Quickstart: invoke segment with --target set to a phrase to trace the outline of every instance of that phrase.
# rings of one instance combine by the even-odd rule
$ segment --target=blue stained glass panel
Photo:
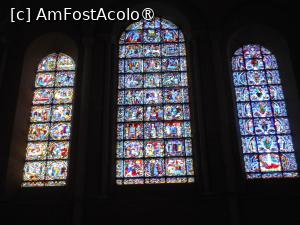
[[[124,125],[124,138],[127,139],[142,139],[143,137],[143,125],[140,123],[128,123]]]
[[[288,153],[284,153],[286,154],[282,154],[280,158],[281,158],[281,160],[282,166],[284,171],[293,171],[297,170],[297,164],[296,159],[294,154]]]
[[[165,105],[164,108],[164,119],[167,120],[183,120],[183,110],[182,105]]]
[[[287,116],[286,106],[284,101],[273,101],[272,104],[273,109],[274,113],[274,116]]]
[[[124,104],[129,105],[139,104],[143,104],[143,90],[129,90],[131,89],[125,91],[124,101]]]
[[[266,73],[267,78],[268,82],[268,84],[280,84],[281,82],[279,72],[278,70],[267,70]]]
[[[255,120],[254,118],[255,133],[258,135],[262,135],[275,134],[274,119],[272,118],[264,118],[260,119],[256,118]]]
[[[142,31],[140,30],[131,30],[133,31],[129,31],[125,33],[125,43],[141,43],[142,41]]]
[[[256,153],[257,151],[257,147],[256,143],[255,136],[251,136],[249,137],[242,137],[242,145],[243,153]]]
[[[56,76],[55,85],[57,87],[70,86],[74,86],[75,73],[73,72],[58,72],[57,74],[56,72]]]
[[[185,139],[185,148],[186,156],[192,156],[192,140],[190,139]]]
[[[144,104],[158,104],[162,102],[162,90],[160,89],[147,89],[145,90],[144,91]]]
[[[164,92],[164,102],[167,103],[179,103],[183,102],[183,90],[179,88],[173,88],[171,89],[165,89]]]
[[[263,60],[265,64],[265,68],[268,69],[276,69],[278,68],[277,63],[275,57],[276,56],[270,55],[264,55]]]
[[[278,152],[278,149],[277,140],[276,136],[258,136],[257,139],[258,152],[262,153],[271,152]]]
[[[156,29],[160,28],[160,18],[156,18],[153,20],[148,20],[144,21],[144,29]],[[140,23],[143,24],[143,22]]]
[[[257,102],[252,102],[252,109],[253,117],[270,117],[274,114],[272,114],[272,110],[270,102],[264,102],[261,101]]]
[[[278,135],[278,142],[279,148],[281,152],[294,152],[293,144],[291,135]]]
[[[145,110],[144,113],[144,120],[147,121],[158,121],[163,120],[163,107],[161,106],[146,106],[144,110]]]
[[[237,103],[238,115],[239,118],[248,118],[252,117],[251,110],[251,106],[249,102],[245,103]]]
[[[177,39],[179,39],[178,30],[162,30],[161,36],[162,40],[162,42],[176,42],[180,41]]]
[[[283,100],[284,98],[282,87],[279,85],[270,85],[269,87],[271,99],[274,100]]]
[[[249,70],[260,70],[264,69],[264,65],[262,60],[260,59],[253,58],[251,59],[245,59],[246,69]]]
[[[165,176],[165,171],[164,160],[162,159],[146,159],[145,162],[145,176],[148,177],[158,177]]]
[[[126,45],[124,50],[125,51],[124,53],[124,57],[129,58],[138,58],[143,56],[143,46],[141,45]]]
[[[143,56],[146,57],[160,57],[161,55],[161,50],[160,48],[162,47],[158,44],[146,44],[148,45],[143,45]]]
[[[144,124],[144,138],[147,139],[163,138],[163,123],[161,122],[152,122],[150,123],[148,122]]]
[[[243,48],[243,53],[245,58],[261,58],[261,51],[259,46],[257,45],[245,45]]]
[[[127,59],[129,60],[125,60],[124,71],[126,73],[134,73],[143,72],[143,60],[141,59]]]
[[[162,45],[162,56],[178,56],[179,54],[179,44],[166,44]]]
[[[265,77],[265,73],[262,71],[250,71],[248,72],[247,73],[248,84],[250,85],[265,85],[267,82]]]
[[[141,141],[125,141],[124,144],[124,157],[127,158],[142,158],[143,156],[143,142]]]
[[[174,139],[176,140],[167,140],[165,145],[166,151],[167,156],[184,156],[185,154],[185,148],[184,141],[179,139]]]
[[[236,89],[235,87],[236,97],[236,101],[249,101],[249,91],[247,87],[237,87]]]
[[[240,71],[245,69],[245,65],[244,58],[241,56],[235,56],[237,57],[233,57],[232,60],[232,67],[233,71]]]
[[[254,130],[253,121],[252,119],[240,119],[239,121],[240,131],[242,135],[252,135],[254,134]]]
[[[278,134],[289,134],[291,132],[289,126],[289,122],[287,118],[275,118],[275,120],[276,130]]]
[[[143,75],[139,74],[126,74],[124,78],[125,80],[124,79],[125,84],[125,88],[142,88],[143,86]]]
[[[161,140],[149,140],[144,142],[145,153],[145,157],[163,157],[164,155],[164,141],[160,139]]]
[[[160,72],[161,70],[161,60],[157,58],[147,58],[149,59],[144,59],[144,72]]]
[[[162,71],[180,71],[181,69],[180,58],[163,58],[162,61]]]
[[[161,79],[161,75],[158,73],[152,73],[145,75],[144,80],[144,87],[146,88],[161,87],[162,85]]]
[[[233,72],[233,77],[234,85],[237,86],[247,85],[247,81],[246,74],[245,72]]]
[[[252,155],[244,155],[245,171],[248,172],[259,172],[259,166],[258,155],[254,155],[250,154]]]
[[[129,107],[125,107],[124,112],[124,120],[127,121],[142,121],[143,119],[143,106],[127,106]]]
[[[164,124],[164,132],[165,138],[179,138],[183,136],[183,132],[184,132],[183,128],[183,124],[180,122],[168,122]]]
[[[184,74],[178,73],[164,73],[163,76],[163,86],[166,87],[187,86],[187,83],[186,83]]]
[[[250,99],[253,101],[262,101],[269,100],[270,98],[268,90],[268,87],[266,86],[250,86],[249,89],[250,95]]]
[[[160,32],[162,32],[158,29],[145,29],[143,32],[143,42],[146,43],[159,43],[161,39],[160,36]]]

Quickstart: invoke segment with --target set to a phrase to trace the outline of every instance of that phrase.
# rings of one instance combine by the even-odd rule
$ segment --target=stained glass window
[[[192,153],[190,114],[188,87],[188,76],[186,62],[186,54],[185,43],[183,35],[176,25],[164,19],[156,18],[151,21],[142,20],[130,25],[121,36],[119,43],[119,71],[118,94],[117,133],[116,156],[116,181],[117,185],[136,184],[185,183],[194,183],[194,175]]]
[[[256,45],[245,45],[241,48],[237,50],[232,58],[233,81],[235,91],[238,121],[241,138],[241,147],[246,175],[247,179],[260,179],[290,177],[298,177],[297,166],[293,143],[287,112],[278,66],[275,56],[267,49],[262,46]]]
[[[75,63],[72,58],[65,54],[61,53],[54,53],[43,58],[38,66],[36,74],[31,112],[25,163],[23,171],[23,178],[22,187],[60,186],[65,186],[68,173],[68,162],[70,147],[71,125],[72,116],[75,69]]]

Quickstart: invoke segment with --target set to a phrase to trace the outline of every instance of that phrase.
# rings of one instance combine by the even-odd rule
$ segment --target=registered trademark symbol
[[[150,8],[145,8],[142,12],[142,17],[146,20],[152,20],[154,17],[154,11]]]

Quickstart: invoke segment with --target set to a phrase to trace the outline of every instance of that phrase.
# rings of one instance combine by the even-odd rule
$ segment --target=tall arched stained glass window
[[[259,45],[245,45],[237,50],[232,58],[233,79],[235,90],[238,119],[241,137],[241,146],[246,175],[248,179],[267,178],[298,177],[297,167],[292,138],[286,107],[279,71],[275,56],[267,49]]]
[[[23,187],[52,186],[65,186],[68,172],[68,160],[70,147],[72,108],[74,87],[75,69],[75,63],[72,58],[65,54],[61,53],[54,53],[43,58],[38,66],[36,74],[29,129],[25,163],[23,173]]]
[[[119,41],[119,71],[118,94],[116,165],[116,181],[117,185],[130,184],[188,183],[194,182],[190,117],[190,113],[188,89],[188,78],[186,62],[186,52],[183,34],[176,25],[164,19],[156,18],[150,22],[142,20],[131,25],[123,32]]]

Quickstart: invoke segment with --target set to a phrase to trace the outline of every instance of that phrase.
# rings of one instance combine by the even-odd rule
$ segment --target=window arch
[[[258,44],[248,44],[236,50],[232,59],[233,80],[235,91],[238,121],[241,138],[241,147],[243,155],[243,160],[247,179],[294,177],[298,177],[296,157],[295,156],[292,138],[283,91],[278,65],[275,57],[269,50]]]
[[[188,90],[188,78],[186,62],[186,49],[183,35],[176,25],[165,19],[156,18],[151,21],[142,20],[132,24],[122,33],[119,42],[119,69],[117,125],[116,164],[116,181],[117,185],[130,184],[186,183],[194,182],[190,117],[190,112]]]
[[[75,63],[73,59],[64,53],[52,53],[42,59],[38,66],[36,74],[31,112],[25,163],[23,171],[23,178],[22,187],[58,186],[65,186],[68,173],[68,162],[70,146],[73,95],[74,93]]]

